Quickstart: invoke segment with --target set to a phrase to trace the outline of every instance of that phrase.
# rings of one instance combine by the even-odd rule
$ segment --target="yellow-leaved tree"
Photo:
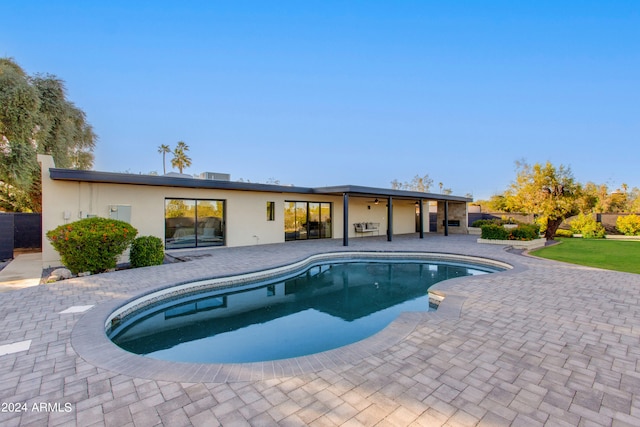
[[[582,190],[580,184],[576,182],[569,167],[561,165],[557,167],[549,162],[543,165],[538,162],[532,166],[524,162],[516,162],[517,170],[517,175],[515,180],[504,194],[504,207],[507,212],[516,212],[536,215],[541,224],[546,224],[545,237],[552,240],[561,223],[567,218],[579,212]]]

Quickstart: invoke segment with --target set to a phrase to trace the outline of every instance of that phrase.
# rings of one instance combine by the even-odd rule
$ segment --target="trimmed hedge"
[[[481,237],[482,239],[497,240],[518,240],[525,241],[537,239],[539,236],[539,226],[530,224],[521,224],[517,227],[512,229],[507,229],[502,226],[493,224],[489,224],[481,227],[482,232]]]
[[[127,222],[111,219],[94,217],[84,219],[68,224],[60,226],[47,232],[47,237],[53,246],[59,253],[63,264],[74,274],[82,272],[100,273],[115,268],[119,256],[124,252],[134,239],[137,234],[137,230]]]
[[[471,225],[471,227],[475,227],[480,228],[484,225],[497,225],[514,224],[518,224],[518,222],[514,221],[513,218],[504,218],[504,217],[501,219],[496,218],[490,219],[481,219],[474,221]]]
[[[510,235],[509,231],[500,225],[492,224],[489,224],[481,226],[481,238],[485,239],[496,240],[508,240]]]
[[[521,224],[516,228],[511,230],[511,234],[509,238],[511,240],[523,240],[523,241],[535,239],[539,237],[539,226],[532,224]]]
[[[162,264],[164,259],[164,250],[161,238],[153,236],[142,236],[135,239],[132,244],[129,257],[131,266],[134,268],[157,265]]]
[[[480,219],[475,221],[470,225],[473,227],[480,228],[485,225],[500,225],[502,220],[498,219]]]

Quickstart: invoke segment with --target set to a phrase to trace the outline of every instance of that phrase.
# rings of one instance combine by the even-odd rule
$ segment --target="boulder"
[[[70,270],[66,268],[59,268],[52,271],[47,280],[48,283],[51,282],[68,279],[72,277],[72,274]]]

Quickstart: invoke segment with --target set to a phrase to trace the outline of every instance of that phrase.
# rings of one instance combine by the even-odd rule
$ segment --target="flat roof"
[[[450,195],[423,192],[371,187],[352,185],[344,185],[342,186],[319,187],[312,189],[318,194],[342,194],[346,193],[354,196],[371,197],[381,196],[386,197],[391,197],[401,199],[424,199],[445,201],[466,202],[473,202],[472,198]]]
[[[473,202],[472,198],[441,194],[350,185],[322,187],[304,187],[254,183],[169,176],[118,173],[55,168],[49,168],[49,175],[52,180],[101,183],[123,184],[186,188],[197,188],[244,191],[311,194],[341,195],[346,194],[358,197],[389,197],[414,200],[423,199],[442,201],[467,202]]]

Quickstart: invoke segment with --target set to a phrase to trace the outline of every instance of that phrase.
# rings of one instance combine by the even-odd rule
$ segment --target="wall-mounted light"
[[[379,204],[379,200],[377,198],[374,200],[374,204],[377,205]]]

